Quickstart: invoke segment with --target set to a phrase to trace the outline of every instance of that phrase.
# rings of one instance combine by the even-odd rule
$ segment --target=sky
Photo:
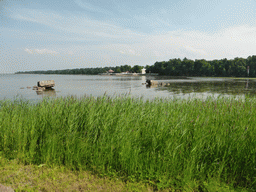
[[[13,73],[19,71],[48,70],[113,66],[127,65],[138,65],[143,66],[152,65],[157,61],[167,61],[174,58],[203,59],[209,60],[240,57],[246,58],[256,54],[256,0],[128,0],[11,0],[0,0],[0,73]]]

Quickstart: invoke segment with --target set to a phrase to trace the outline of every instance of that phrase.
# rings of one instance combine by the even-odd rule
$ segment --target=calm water
[[[22,74],[6,74],[4,75],[0,75],[0,100],[5,99],[13,99],[16,97],[20,97],[35,101],[41,99],[46,96],[55,97],[63,97],[73,95],[80,97],[85,95],[90,96],[101,96],[105,94],[109,96],[116,96],[129,94],[133,97],[142,97],[146,99],[163,98],[191,98],[189,97],[205,98],[209,96],[217,97],[220,95],[227,97],[231,96],[243,97],[247,94],[256,95],[256,80],[252,79],[240,79],[218,78],[198,78],[176,79],[170,79],[170,77],[136,76],[123,77],[113,76],[97,76],[75,75],[44,75]],[[32,87],[38,83],[36,82],[42,80],[54,80],[56,85],[52,91],[37,92],[31,88],[26,87]],[[167,82],[171,85],[162,87],[161,86],[149,87],[143,84],[148,78],[161,81]]]

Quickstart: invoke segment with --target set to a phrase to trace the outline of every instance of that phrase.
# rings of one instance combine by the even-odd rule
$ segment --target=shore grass
[[[104,192],[106,191],[123,192],[127,191],[144,192],[153,192],[153,187],[146,184],[142,182],[124,182],[117,178],[111,178],[100,176],[94,174],[89,171],[81,171],[71,170],[63,166],[49,166],[45,164],[37,166],[38,165],[25,165],[21,163],[16,159],[10,160],[4,158],[0,158],[0,184],[10,187],[16,191],[16,192],[21,191],[37,191],[50,192],[54,191],[58,192],[63,191],[100,191]],[[167,192],[169,190],[163,190]]]
[[[79,171],[88,170],[95,174],[112,178],[118,178],[125,182],[143,182],[151,185],[154,190],[172,189],[178,191],[209,191],[209,186],[217,185],[236,190],[252,190],[256,188],[256,131],[255,127],[256,117],[256,99],[252,98],[241,99],[223,98],[219,97],[218,99],[209,98],[205,100],[193,99],[188,100],[178,99],[171,100],[157,99],[150,101],[125,97],[112,98],[104,96],[99,98],[89,97],[77,98],[73,97],[50,99],[45,99],[38,103],[33,104],[26,100],[0,101],[0,156],[9,160],[14,159],[25,165],[34,165],[63,166],[70,170]]]

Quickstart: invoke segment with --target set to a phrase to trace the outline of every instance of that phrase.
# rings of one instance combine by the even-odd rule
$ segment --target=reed
[[[153,101],[131,98],[127,96],[112,98],[105,96],[97,98],[91,97],[76,98],[72,97],[49,99],[44,99],[40,102],[35,104],[25,100],[10,101],[6,100],[0,101],[0,155],[10,159],[16,158],[27,164],[34,164],[63,165],[75,169],[93,170],[98,173],[130,180],[149,182],[159,189],[170,187],[180,190],[187,186],[200,190],[207,182],[214,181],[223,182],[233,187],[256,188],[256,182],[256,131],[255,127],[256,117],[256,99],[252,98],[240,99],[228,98],[209,98],[205,100],[193,99],[188,100],[178,99],[171,100],[157,99]]]

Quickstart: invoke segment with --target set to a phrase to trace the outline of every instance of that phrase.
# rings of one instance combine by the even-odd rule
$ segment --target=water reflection
[[[91,78],[83,78],[83,77],[82,75],[80,79],[75,78],[71,80],[74,81],[103,81],[101,80],[108,81],[128,81],[141,80],[145,80],[146,82],[146,76],[91,76]]]
[[[50,89],[48,90],[40,91],[36,91],[37,96],[38,95],[41,95],[43,97],[56,97],[56,91],[54,89]]]
[[[254,80],[246,79],[242,80],[232,79],[202,79],[204,80],[192,78],[191,80],[170,81],[166,80],[170,83],[170,85],[164,86],[154,85],[149,88],[153,88],[157,91],[167,91],[173,94],[180,94],[199,93],[220,94],[241,95],[248,94],[255,95],[256,93],[256,81]]]

